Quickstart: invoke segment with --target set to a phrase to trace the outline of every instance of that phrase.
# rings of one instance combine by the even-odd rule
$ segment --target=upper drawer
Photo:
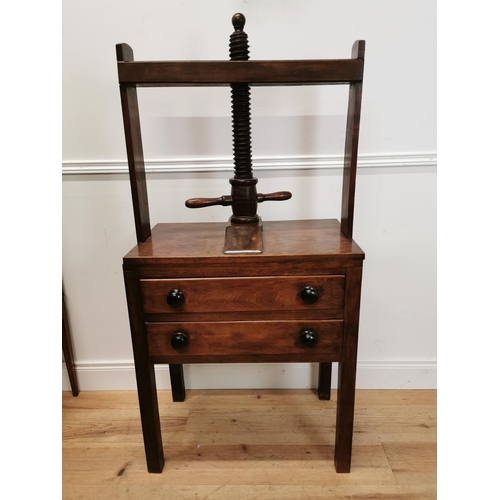
[[[144,313],[203,313],[226,312],[320,310],[338,310],[343,308],[345,277],[340,276],[295,276],[273,277],[198,279],[145,279],[140,281],[144,302]]]

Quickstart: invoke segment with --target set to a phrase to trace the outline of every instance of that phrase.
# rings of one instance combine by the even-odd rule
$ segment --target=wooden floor
[[[333,463],[336,395],[333,390],[331,401],[319,401],[314,390],[228,390],[212,391],[188,390],[185,403],[172,403],[170,391],[159,391],[159,402],[166,462],[163,474],[147,474],[136,392],[83,392],[76,398],[63,392],[63,499],[132,499],[149,500],[164,499],[257,500],[276,499],[436,499],[436,391],[357,391],[352,473],[336,474]]]

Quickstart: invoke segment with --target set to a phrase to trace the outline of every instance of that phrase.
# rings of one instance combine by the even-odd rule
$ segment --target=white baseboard
[[[296,363],[290,364],[280,363],[252,364],[222,364],[184,365],[185,383],[187,389],[307,389],[317,387],[318,363]],[[360,361],[357,367],[357,389],[437,389],[437,361]],[[94,363],[78,363],[76,367],[80,390],[86,391],[109,390],[136,390],[136,384],[133,362],[124,362]],[[168,365],[158,365],[156,369],[157,389],[170,389]],[[70,391],[70,386],[65,365],[63,362],[62,391]],[[334,365],[332,381],[335,388],[337,381],[336,365]]]

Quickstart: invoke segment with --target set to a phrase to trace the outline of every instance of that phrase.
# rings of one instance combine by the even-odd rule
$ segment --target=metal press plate
[[[224,254],[260,254],[263,250],[263,228],[262,223],[260,220],[258,224],[252,224],[230,225],[226,227],[224,250],[223,250]]]

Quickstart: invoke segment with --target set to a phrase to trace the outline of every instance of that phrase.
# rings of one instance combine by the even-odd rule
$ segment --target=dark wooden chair
[[[64,291],[62,294],[62,348],[73,396],[79,396],[79,388],[74,361],[74,357],[71,337],[71,333],[66,305]]]
[[[147,464],[149,472],[161,472],[164,464],[154,369],[156,363],[169,363],[173,401],[183,401],[185,397],[182,363],[243,362],[320,362],[318,392],[320,399],[330,399],[332,362],[339,362],[335,463],[337,472],[350,472],[353,425],[361,280],[364,253],[352,239],[358,143],[365,46],[364,40],[354,42],[351,59],[250,61],[243,49],[244,16],[234,15],[230,61],[135,61],[131,47],[126,44],[117,45],[118,71],[137,238],[138,244],[124,258],[124,272]],[[288,199],[290,193],[256,194],[251,168],[249,129],[244,122],[249,110],[245,96],[251,86],[302,85],[334,85],[349,84],[345,155],[340,220],[260,222],[256,214],[257,203],[269,199]],[[232,205],[233,213],[230,224],[157,224],[151,231],[136,87],[149,86],[231,86],[233,99],[235,170],[231,195],[209,200],[188,200],[187,206]],[[253,235],[264,235],[263,249],[252,248],[245,253],[227,252],[228,230],[241,231],[248,237],[247,227]]]

